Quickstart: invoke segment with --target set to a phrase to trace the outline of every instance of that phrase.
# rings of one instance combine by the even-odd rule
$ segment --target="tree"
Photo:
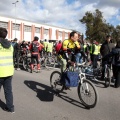
[[[85,13],[85,17],[84,15],[83,18],[79,21],[82,23],[86,25],[86,36],[87,38],[85,39],[96,40],[99,42],[103,42],[106,37],[106,35],[110,34],[108,35],[110,35],[114,33],[115,35],[114,31],[115,33],[115,29],[114,26],[109,24],[110,23],[106,23],[106,20],[103,18],[102,13],[102,12],[97,9],[96,9],[94,13],[88,12]]]

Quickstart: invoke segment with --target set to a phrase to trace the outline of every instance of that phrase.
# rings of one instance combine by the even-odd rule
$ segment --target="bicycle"
[[[85,107],[88,108],[94,108],[96,106],[98,99],[98,94],[96,89],[93,83],[87,79],[85,77],[85,73],[83,73],[81,67],[82,69],[83,64],[80,64],[79,67],[77,66],[79,69],[76,71],[79,72],[79,80],[77,88],[78,95],[80,100]],[[64,90],[66,86],[64,86],[66,85],[59,82],[61,78],[61,72],[57,71],[53,71],[50,76],[50,84],[53,90],[56,90],[54,91],[58,93],[58,94]],[[75,67],[73,69],[75,72]]]
[[[110,64],[107,63],[109,62],[105,62],[105,68],[104,66],[105,71],[104,76],[105,83],[105,87],[109,87],[111,83],[111,71]]]
[[[93,79],[91,80],[98,81],[99,77],[100,78],[102,74],[102,69],[104,69],[105,69],[104,74],[104,78],[103,79],[105,83],[104,84],[104,85],[106,88],[110,86],[111,82],[111,78],[110,71],[111,73],[110,66],[107,62],[103,63],[105,64],[104,68],[102,68],[102,65],[100,65],[100,67],[94,69],[93,66],[83,66],[82,68],[82,72],[85,73],[86,78],[90,79],[91,78]]]

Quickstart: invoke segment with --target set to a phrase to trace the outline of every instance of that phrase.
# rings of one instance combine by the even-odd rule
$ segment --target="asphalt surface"
[[[20,70],[21,71],[15,71],[15,73],[13,79],[13,93],[14,97],[15,113],[13,114],[3,111],[2,108],[4,106],[5,102],[4,93],[3,89],[1,89],[0,98],[1,99],[0,106],[1,107],[0,112],[0,120],[120,120],[120,88],[117,89],[112,86],[108,88],[104,88],[104,84],[96,82],[96,86],[99,96],[99,100],[95,108],[89,109],[89,110],[84,107],[81,103],[78,97],[77,92],[77,88],[71,88],[71,92],[70,90],[68,90],[58,96],[55,95],[51,90],[49,79],[50,79],[50,75],[53,70],[48,70],[44,69],[39,73],[32,73],[32,74],[28,72]]]

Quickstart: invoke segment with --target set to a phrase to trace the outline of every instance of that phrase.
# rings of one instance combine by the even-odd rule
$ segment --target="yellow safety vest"
[[[46,52],[46,48],[48,44],[48,42],[43,42],[44,48],[44,49]]]
[[[91,44],[90,47],[90,52],[92,55],[92,50],[93,44]]]
[[[100,53],[100,50],[101,46],[99,44],[98,46],[98,53]]]
[[[0,77],[5,77],[12,76],[14,73],[13,58],[13,48],[11,44],[10,48],[4,48],[0,43]]]
[[[88,45],[84,45],[83,47],[84,49],[84,53],[85,51],[85,50],[87,46]]]
[[[52,52],[53,48],[53,43],[48,43],[47,50],[47,52]]]
[[[93,52],[94,55],[98,55],[98,46],[97,45],[93,45],[95,46],[94,54]]]

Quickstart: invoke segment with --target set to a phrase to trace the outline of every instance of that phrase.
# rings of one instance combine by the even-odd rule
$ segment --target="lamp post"
[[[15,39],[16,37],[16,4],[20,1],[17,0],[17,1],[13,3],[11,3],[15,5]]]

